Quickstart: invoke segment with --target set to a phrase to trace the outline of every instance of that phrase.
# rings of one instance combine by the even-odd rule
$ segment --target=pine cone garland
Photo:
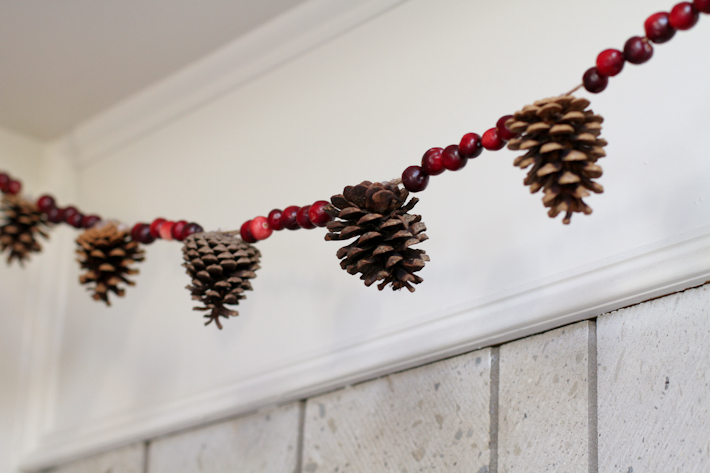
[[[41,244],[37,241],[38,235],[48,239],[47,230],[49,226],[45,214],[39,211],[35,203],[26,200],[21,197],[12,195],[5,195],[2,199],[2,208],[6,221],[0,228],[0,251],[10,250],[7,259],[8,265],[15,259],[22,265],[28,257],[29,253],[41,251]]]
[[[407,213],[418,203],[418,198],[413,198],[405,205],[409,192],[405,189],[399,187],[399,180],[377,184],[365,181],[358,185],[346,187],[342,195],[336,195],[331,198],[332,206],[327,206],[325,210],[328,214],[337,219],[327,223],[327,227],[330,232],[325,237],[326,241],[335,240],[345,240],[358,236],[357,240],[337,251],[337,256],[341,260],[341,267],[351,274],[361,273],[361,278],[368,287],[376,281],[383,281],[377,285],[380,291],[390,283],[394,291],[405,287],[411,292],[416,291],[412,284],[420,284],[424,280],[413,273],[422,269],[429,258],[423,250],[409,248],[429,238],[423,232],[427,229],[420,216]]]
[[[591,215],[592,209],[581,199],[590,195],[589,191],[602,194],[603,186],[591,180],[602,175],[602,168],[595,164],[598,159],[606,155],[603,147],[607,145],[606,141],[597,137],[601,132],[602,117],[586,109],[590,103],[587,99],[567,95],[541,100],[524,107],[505,123],[510,132],[522,135],[509,141],[508,148],[512,150],[527,150],[526,154],[515,159],[514,165],[523,169],[533,165],[524,182],[533,194],[543,188],[544,193],[543,200],[544,205],[550,208],[548,215],[553,218],[565,211],[564,223],[569,225],[573,211]]]
[[[205,307],[195,307],[194,310],[211,311],[203,317],[208,319],[205,325],[215,322],[218,328],[223,329],[219,317],[227,318],[238,315],[237,311],[227,309],[224,305],[237,305],[241,299],[245,299],[244,290],[253,290],[249,280],[256,277],[255,271],[259,269],[260,253],[258,249],[229,233],[223,232],[196,233],[187,238],[183,247],[184,266],[193,283],[186,288],[192,292],[192,299],[201,301]]]
[[[87,286],[89,290],[93,292],[93,299],[97,301],[103,301],[110,307],[109,293],[112,292],[121,297],[125,294],[125,290],[118,285],[124,283],[133,287],[134,282],[127,279],[126,276],[136,274],[140,271],[129,267],[135,262],[140,262],[144,260],[144,252],[138,242],[131,240],[129,231],[120,228],[115,224],[110,222],[103,225],[97,225],[83,232],[75,241],[79,247],[76,251],[79,257],[77,260],[83,269],[88,270],[79,277],[80,284]]]

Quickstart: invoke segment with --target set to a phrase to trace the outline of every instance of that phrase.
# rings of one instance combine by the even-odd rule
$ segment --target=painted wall
[[[322,242],[324,230],[280,232],[259,245],[264,257],[253,291],[221,332],[203,325],[186,290],[179,243],[159,242],[149,247],[136,285],[109,310],[92,301],[76,283],[79,268],[71,264],[72,245],[68,238],[54,260],[62,275],[41,288],[63,296],[37,309],[37,321],[62,327],[57,349],[36,362],[50,386],[43,390],[40,376],[33,392],[47,392],[24,457],[27,468],[40,468],[98,450],[305,395],[588,317],[710,279],[710,159],[708,62],[700,52],[710,43],[710,20],[706,17],[693,29],[656,48],[655,56],[646,66],[627,66],[602,95],[591,97],[594,111],[605,116],[603,135],[610,143],[603,161],[605,194],[589,198],[593,216],[575,216],[569,228],[547,217],[538,195],[531,196],[521,183],[525,173],[512,166],[513,152],[485,153],[461,171],[433,178],[416,209],[424,218],[431,239],[421,246],[431,256],[416,294],[379,292],[339,269],[335,243]],[[55,154],[76,159],[76,203],[84,210],[131,223],[159,216],[198,221],[207,229],[233,230],[248,218],[291,205],[305,205],[340,192],[345,185],[393,178],[431,147],[452,144],[468,131],[484,132],[501,116],[536,100],[574,88],[602,48],[621,47],[629,36],[641,34],[646,15],[671,6],[663,0],[525,1],[411,0],[387,3],[377,17],[326,36],[330,39],[205,99],[91,156],[81,155],[88,125],[56,146]],[[123,103],[115,135],[141,120]],[[154,106],[172,110],[173,100]]]

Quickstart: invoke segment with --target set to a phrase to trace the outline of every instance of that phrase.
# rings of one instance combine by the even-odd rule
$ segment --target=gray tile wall
[[[283,472],[287,473],[408,472],[427,471],[489,473],[530,472],[710,472],[710,286],[703,286],[503,345],[477,351],[346,388],[289,405],[157,439],[93,457],[54,469],[50,473],[162,473]]]

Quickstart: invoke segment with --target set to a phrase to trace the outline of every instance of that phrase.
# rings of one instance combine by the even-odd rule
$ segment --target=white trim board
[[[295,360],[291,364],[179,402],[142,412],[130,412],[71,431],[56,432],[41,438],[35,451],[23,458],[22,469],[35,471],[82,456],[271,405],[307,397],[349,384],[487,346],[501,343],[595,316],[606,312],[701,284],[710,280],[710,228],[706,227],[684,235],[600,261],[588,266],[465,304],[406,330],[393,332],[361,344],[345,346],[337,352]]]
[[[225,94],[370,20],[407,0],[364,0],[350,1],[310,0],[241,37],[180,71],[134,95],[77,127],[68,137],[75,147],[77,167],[82,168],[193,110]]]

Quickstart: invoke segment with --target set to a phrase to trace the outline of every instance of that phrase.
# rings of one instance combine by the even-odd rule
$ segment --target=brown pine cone
[[[36,204],[16,195],[5,195],[2,199],[2,210],[6,221],[0,228],[0,252],[9,251],[7,259],[8,265],[15,259],[22,265],[31,252],[41,252],[41,246],[37,239],[40,235],[46,239],[48,236],[47,231],[49,224],[44,213],[40,212]]]
[[[98,225],[84,231],[75,241],[79,247],[76,251],[79,257],[77,260],[83,269],[87,270],[79,279],[80,283],[93,292],[93,299],[97,301],[103,301],[110,307],[109,293],[113,292],[120,297],[124,296],[125,290],[118,285],[124,283],[133,287],[134,282],[127,279],[126,276],[138,274],[138,270],[129,267],[135,262],[140,262],[144,260],[144,252],[138,242],[131,240],[130,233],[127,229],[120,229],[115,223],[109,222],[103,225]]]
[[[424,280],[413,273],[422,269],[429,258],[423,250],[409,248],[429,238],[423,232],[427,229],[420,216],[407,213],[418,203],[418,198],[413,198],[405,205],[409,192],[405,189],[399,187],[399,180],[376,184],[366,181],[358,185],[346,187],[342,195],[336,195],[331,198],[332,206],[325,206],[326,213],[337,219],[328,223],[327,227],[330,232],[325,236],[326,240],[346,240],[358,236],[356,241],[338,250],[337,255],[341,260],[341,267],[351,274],[361,273],[361,278],[368,287],[376,281],[382,281],[378,286],[380,291],[390,283],[394,291],[405,287],[412,293],[416,289],[410,284],[419,284]]]
[[[206,232],[191,235],[186,239],[183,248],[184,266],[193,283],[186,288],[192,292],[192,299],[201,301],[205,307],[195,307],[194,310],[211,312],[203,317],[208,319],[205,326],[214,321],[218,328],[223,329],[219,317],[227,318],[238,315],[237,311],[227,309],[224,305],[238,305],[239,300],[247,298],[242,292],[253,289],[249,280],[256,277],[255,271],[259,269],[260,253],[258,249],[227,232]]]
[[[506,123],[508,130],[522,135],[509,141],[508,148],[512,150],[526,150],[526,154],[515,159],[514,165],[523,169],[533,165],[524,182],[530,188],[531,194],[543,189],[543,204],[550,208],[548,215],[553,218],[565,211],[564,224],[570,223],[573,212],[591,214],[592,210],[582,199],[590,195],[589,191],[602,194],[603,186],[591,180],[602,175],[602,168],[595,163],[598,159],[606,155],[603,147],[607,145],[606,140],[598,138],[601,131],[602,117],[586,109],[591,102],[583,98],[577,98],[570,95],[566,95],[537,101],[517,112]]]

